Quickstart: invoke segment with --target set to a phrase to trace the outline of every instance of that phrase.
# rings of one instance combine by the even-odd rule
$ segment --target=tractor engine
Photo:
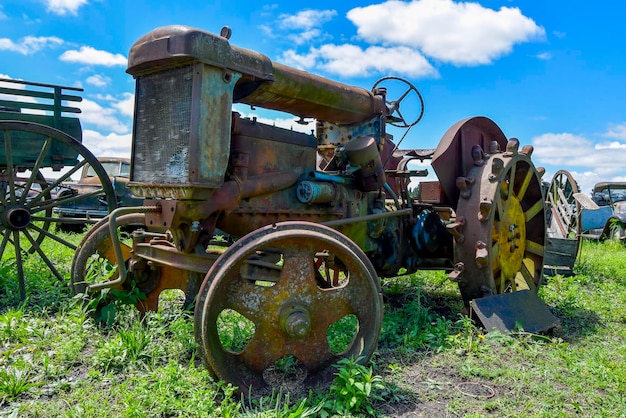
[[[149,223],[172,234],[179,250],[189,252],[197,245],[201,230],[206,237],[218,230],[237,238],[265,225],[288,220],[308,221],[330,225],[353,240],[366,252],[381,275],[395,275],[402,266],[412,271],[425,264],[424,256],[450,269],[451,240],[438,215],[427,206],[415,207],[406,204],[406,190],[388,186],[383,160],[394,148],[391,137],[384,132],[388,113],[384,87],[370,91],[344,85],[272,62],[263,55],[229,45],[227,38],[189,28],[174,26],[159,29],[136,42],[131,51],[128,71],[137,79],[131,186],[134,194],[149,199],[160,199],[161,213],[147,214]],[[254,118],[245,118],[230,108],[234,102],[287,112],[316,121],[315,133],[307,134],[261,123]],[[388,216],[402,208],[409,216]]]

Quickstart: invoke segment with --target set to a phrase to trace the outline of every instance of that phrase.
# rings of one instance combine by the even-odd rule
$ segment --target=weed
[[[28,392],[33,387],[41,386],[42,383],[30,381],[31,372],[18,367],[11,366],[0,370],[0,399],[14,400],[15,399],[24,393]]]
[[[329,416],[336,412],[342,415],[347,415],[365,412],[371,416],[377,415],[372,405],[372,400],[381,400],[382,398],[379,392],[386,388],[382,377],[373,374],[373,369],[360,364],[358,360],[346,358],[339,361],[335,367],[338,369],[333,382],[330,387],[329,394],[329,399],[325,402],[323,407],[320,411],[320,414],[323,418]]]

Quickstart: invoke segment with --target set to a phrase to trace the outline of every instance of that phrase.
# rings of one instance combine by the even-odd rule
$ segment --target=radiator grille
[[[179,184],[189,182],[190,137],[193,67],[190,65],[139,77],[137,81],[136,92],[136,103],[133,152],[133,170],[131,177],[134,182]]]

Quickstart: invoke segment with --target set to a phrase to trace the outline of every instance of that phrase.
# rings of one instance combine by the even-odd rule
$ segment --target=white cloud
[[[615,150],[626,149],[626,144],[615,141],[611,142],[609,142],[599,143],[595,145],[595,149],[598,150]]]
[[[47,37],[42,37],[26,36],[18,42],[15,42],[8,38],[0,38],[0,50],[6,50],[16,52],[25,55],[29,55],[37,52],[45,48],[49,48],[61,45],[65,42],[61,39],[53,36]]]
[[[544,52],[537,55],[537,58],[543,60],[549,60],[553,57],[552,56],[549,52]]]
[[[84,99],[79,105],[82,111],[80,116],[81,122],[93,125],[108,130],[106,131],[122,134],[129,132],[129,126],[120,121],[116,116],[116,112],[115,109],[101,107],[101,105],[88,99]]]
[[[295,34],[288,35],[288,37],[294,44],[299,45],[310,43],[314,40],[329,39],[330,35],[326,34],[322,34],[319,29],[310,29],[305,31]]]
[[[626,140],[626,122],[619,124],[609,124],[609,126],[608,131],[603,135],[606,137]]]
[[[367,42],[406,46],[416,48],[429,57],[456,65],[470,65],[489,64],[499,57],[510,52],[515,44],[546,36],[545,30],[529,18],[523,15],[518,8],[501,7],[498,11],[484,7],[477,3],[465,2],[455,2],[451,0],[418,0],[410,2],[390,0],[380,4],[355,8],[349,11],[347,16],[357,27],[358,35]]]
[[[108,77],[102,75],[94,74],[96,75],[89,76],[86,80],[87,83],[93,85],[97,87],[104,87],[110,84],[112,80]]]
[[[131,117],[132,118],[134,114],[134,94],[130,93],[123,93],[123,99],[113,103],[113,107],[118,110],[118,112],[125,116]]]
[[[338,13],[334,10],[313,10],[310,9],[301,11],[294,15],[288,15],[284,14],[279,16],[279,24],[281,28],[288,29],[299,29],[308,30],[312,28],[319,27],[333,18]]]
[[[101,133],[93,130],[85,129],[83,131],[83,144],[97,157],[119,157],[130,158],[131,152],[131,143],[132,139],[130,133],[121,135],[115,133],[111,133],[105,136]]]
[[[62,61],[93,65],[101,65],[109,67],[114,66],[123,66],[127,65],[127,58],[120,54],[114,54],[106,51],[98,50],[92,47],[86,46],[82,46],[78,51],[72,50],[65,51],[59,58]]]
[[[416,77],[429,76],[438,76],[437,72],[427,60],[416,50],[402,46],[385,48],[377,46],[372,46],[364,50],[358,46],[347,44],[339,45],[327,44],[317,48],[311,48],[308,54],[301,55],[292,50],[286,51],[283,55],[283,61],[288,65],[292,65],[299,68],[309,69],[315,67],[320,68],[327,72],[347,77],[366,76],[376,73],[384,73],[392,71],[398,73]]]
[[[47,11],[51,12],[58,15],[65,15],[69,14],[73,15],[77,15],[77,12],[80,7],[88,3],[88,0],[44,0],[46,7]]]
[[[548,165],[569,171],[577,182],[581,191],[587,193],[597,181],[612,181],[623,174],[624,161],[623,152],[615,152],[626,148],[626,143],[621,143],[617,141],[604,143],[597,143],[585,137],[568,133],[547,133],[534,138],[532,142],[534,147],[533,161],[536,166]],[[550,182],[550,177],[544,179]]]

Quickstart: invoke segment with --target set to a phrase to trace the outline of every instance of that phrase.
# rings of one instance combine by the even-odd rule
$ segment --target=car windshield
[[[130,164],[127,162],[102,162],[101,164],[102,166],[110,177],[118,176],[125,177],[130,177]],[[95,177],[98,175],[90,165],[87,170],[87,177]]]
[[[593,199],[599,206],[603,206],[622,201],[626,200],[626,188],[620,187],[610,187],[600,191],[596,191],[594,194]]]

